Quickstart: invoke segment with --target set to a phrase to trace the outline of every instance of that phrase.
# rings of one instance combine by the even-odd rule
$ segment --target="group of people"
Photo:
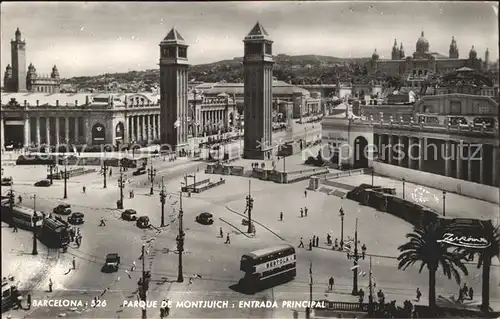
[[[79,227],[72,227],[69,229],[70,241],[75,243],[77,247],[78,249],[81,245],[82,235]]]
[[[473,300],[473,296],[474,292],[472,287],[468,287],[466,283],[464,283],[463,287],[460,287],[459,290],[459,294],[458,301],[461,303],[468,297],[469,300]]]

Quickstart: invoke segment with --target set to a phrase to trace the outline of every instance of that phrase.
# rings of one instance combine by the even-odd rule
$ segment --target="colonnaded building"
[[[411,55],[407,56],[404,51],[403,44],[398,47],[397,40],[394,41],[391,59],[380,59],[376,49],[367,65],[369,72],[375,72],[380,71],[392,75],[399,75],[404,76],[406,81],[414,82],[418,82],[422,81],[432,74],[437,74],[442,75],[462,67],[466,67],[477,70],[484,70],[488,68],[489,62],[489,52],[486,48],[484,61],[478,57],[478,53],[472,44],[467,58],[460,58],[457,43],[454,37],[451,40],[448,56],[435,52],[430,52],[430,42],[425,38],[423,30],[421,36],[416,43],[416,51]]]
[[[53,145],[67,143],[94,145],[103,144],[118,144],[136,142],[152,142],[159,139],[160,120],[160,95],[148,93],[116,94],[96,93],[57,94],[35,93],[1,93],[1,129],[2,147],[11,145],[17,148],[22,146],[48,144]],[[201,96],[195,98],[191,92],[187,97],[191,106],[196,105],[197,113],[192,106],[189,110],[188,136],[195,136],[216,134],[222,130],[228,131],[237,126],[237,112],[234,102],[229,96],[225,95],[210,98]]]
[[[60,92],[60,74],[55,64],[53,67],[50,76],[38,74],[34,65],[30,63],[26,71],[26,41],[21,39],[21,33],[18,27],[15,33],[15,39],[11,41],[11,64],[7,65],[4,76],[4,92],[33,92],[56,93]]]

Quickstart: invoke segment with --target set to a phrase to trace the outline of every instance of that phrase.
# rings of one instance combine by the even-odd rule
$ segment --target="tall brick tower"
[[[244,158],[253,159],[270,159],[272,152],[272,110],[273,66],[274,62],[272,54],[272,41],[266,31],[261,24],[258,22],[244,39],[244,150]]]
[[[25,41],[21,40],[21,33],[18,27],[15,33],[15,40],[11,40],[11,49],[12,69],[12,73],[11,88],[13,92],[25,92],[27,84],[26,83],[26,45]]]
[[[171,148],[177,152],[183,149],[187,148],[188,122],[187,124],[188,110],[188,65],[187,51],[188,45],[186,45],[183,38],[174,26],[160,44],[160,106],[160,134],[161,143],[170,145]]]

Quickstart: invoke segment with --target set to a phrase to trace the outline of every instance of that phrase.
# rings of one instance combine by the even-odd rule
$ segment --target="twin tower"
[[[261,24],[257,23],[243,40],[244,46],[244,158],[253,159],[270,159],[272,154],[272,111],[273,65],[272,46],[273,42]],[[188,147],[188,121],[196,122],[196,118],[189,118],[191,114],[197,114],[196,110],[189,112],[188,105],[188,60],[187,51],[188,47],[184,39],[174,26],[160,44],[160,129],[161,144],[169,145],[173,151],[179,152],[186,151]]]

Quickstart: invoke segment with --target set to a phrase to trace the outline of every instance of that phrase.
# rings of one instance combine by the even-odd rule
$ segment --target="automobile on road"
[[[134,176],[136,176],[146,174],[146,168],[142,167],[140,168],[139,168],[131,174]]]
[[[12,186],[13,184],[13,178],[11,177],[5,177],[1,179],[1,186]]]
[[[35,183],[34,186],[39,187],[50,187],[51,185],[50,181],[45,179],[46,180],[41,180]]]
[[[68,222],[71,224],[77,225],[85,223],[84,222],[84,214],[79,212],[73,212],[68,218]]]
[[[114,271],[118,271],[120,263],[120,256],[116,253],[109,253],[111,254],[107,254],[105,262],[104,268],[113,270]]]
[[[150,226],[149,217],[145,216],[139,216],[141,217],[137,218],[137,222],[136,223],[137,227],[142,228],[148,228]]]
[[[129,221],[133,221],[137,220],[137,213],[135,210],[131,209],[128,209],[123,212],[122,211],[121,218],[124,220]]]
[[[71,208],[70,204],[60,204],[53,209],[53,213],[57,214],[66,215],[70,215],[72,211],[71,212]]]
[[[205,212],[203,213],[202,213],[197,216],[196,215],[195,221],[201,224],[206,225],[212,225],[214,221],[213,219],[213,215],[211,213]]]

